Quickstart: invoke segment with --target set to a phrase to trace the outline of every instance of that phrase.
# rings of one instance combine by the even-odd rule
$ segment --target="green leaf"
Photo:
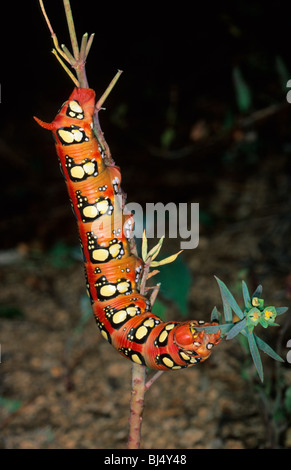
[[[246,306],[247,306],[250,301],[251,303],[251,300],[248,288],[245,282],[246,281],[242,281],[242,287],[244,302]]]
[[[176,136],[175,128],[174,130],[172,127],[167,127],[163,132],[160,137],[160,140],[162,148],[167,149],[170,147]]]
[[[237,335],[246,327],[247,320],[245,317],[244,319],[236,323],[235,324],[231,329],[227,335],[227,340],[231,340],[232,339]]]
[[[247,336],[249,344],[250,351],[256,368],[261,381],[263,382],[264,378],[263,372],[263,368],[260,356],[255,337],[253,333],[247,332]]]
[[[195,326],[195,330],[200,331],[204,330],[205,332],[210,334],[215,333],[219,330],[220,330],[222,334],[224,334],[228,333],[233,326],[234,325],[230,323],[226,323],[224,324],[215,325],[207,326],[202,326],[204,325],[199,326]]]
[[[262,286],[263,285],[259,285],[254,292],[252,296],[253,297],[251,298],[256,297],[260,298],[262,294],[263,289]]]
[[[271,347],[260,338],[254,334],[257,345],[261,350],[272,358],[280,362],[285,362]]]
[[[238,107],[241,112],[249,112],[252,104],[252,96],[251,91],[245,80],[242,75],[241,71],[238,67],[234,67],[233,72],[233,81],[236,94],[237,104]]]
[[[212,322],[216,320],[217,320],[219,324],[221,321],[221,314],[217,309],[217,307],[214,307],[211,313],[211,322]]]
[[[225,321],[232,321],[232,315],[230,311],[229,310],[229,306],[240,319],[244,319],[244,315],[233,296],[223,282],[215,276],[214,276],[216,279],[219,285],[220,290],[223,302],[225,317]]]
[[[278,307],[280,308],[276,308],[277,316],[285,313],[288,309],[288,307]]]
[[[12,413],[16,411],[22,406],[22,402],[19,400],[12,399],[0,396],[0,407],[3,407],[8,413]]]

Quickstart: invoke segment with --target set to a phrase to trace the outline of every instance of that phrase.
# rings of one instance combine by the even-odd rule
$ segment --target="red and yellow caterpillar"
[[[52,123],[45,123],[35,118],[41,126],[52,131],[56,142],[56,148],[62,172],[64,176],[72,206],[78,225],[83,253],[88,292],[97,324],[103,337],[118,351],[124,356],[139,364],[145,365],[153,369],[176,370],[194,365],[207,359],[211,353],[212,348],[220,342],[220,331],[214,334],[207,334],[204,330],[197,332],[196,326],[218,324],[199,321],[178,322],[174,321],[164,322],[152,313],[149,300],[139,292],[139,283],[143,268],[143,262],[130,252],[129,238],[133,223],[132,216],[123,215],[120,186],[121,178],[119,167],[106,165],[104,152],[93,131],[93,116],[95,108],[95,92],[91,89],[75,88],[68,101],[64,104]]]

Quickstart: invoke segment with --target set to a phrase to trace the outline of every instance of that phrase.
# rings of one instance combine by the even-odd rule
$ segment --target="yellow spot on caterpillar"
[[[69,102],[69,105],[70,109],[76,113],[82,113],[83,111],[80,105],[74,100],[73,100]]]
[[[144,320],[144,326],[151,328],[153,328],[155,324],[154,320],[151,318],[149,320],[148,318],[145,322]]]
[[[71,133],[73,134],[73,137],[75,141],[80,142],[81,142],[83,138],[83,134],[80,130],[76,129],[72,129]]]
[[[190,358],[190,356],[185,353],[182,351],[181,350],[180,355],[184,360],[189,360]]]
[[[112,319],[113,323],[118,324],[122,322],[126,319],[127,315],[127,314],[125,310],[120,310],[113,315]]]
[[[95,261],[99,261],[101,262],[105,261],[108,257],[108,251],[105,249],[97,249],[92,252],[92,257]]]
[[[92,162],[88,162],[83,165],[83,168],[87,175],[92,175],[94,173],[95,167],[93,163]]]
[[[97,203],[97,208],[100,213],[101,214],[105,214],[108,209],[108,201],[106,200],[104,200]]]
[[[193,357],[190,359],[190,363],[195,364],[197,361],[197,359]]]
[[[116,290],[116,286],[111,284],[109,284],[101,287],[100,292],[101,296],[106,297],[110,297],[115,294]]]
[[[112,257],[114,258],[118,256],[120,252],[120,246],[117,242],[116,244],[114,244],[109,247],[109,251]]]
[[[172,369],[175,370],[181,369],[182,366],[173,366]]]
[[[164,330],[159,336],[159,340],[160,342],[164,342],[166,339],[168,335],[168,332]]]
[[[98,211],[95,205],[92,205],[88,206],[83,209],[83,213],[84,217],[89,218],[94,218],[98,215]]]
[[[58,130],[58,134],[63,141],[69,144],[70,142],[71,144],[74,140],[74,137],[71,132],[63,129],[59,129],[61,130]]]
[[[128,290],[129,286],[127,281],[122,281],[124,282],[120,282],[117,286],[117,288],[120,293],[124,293]]]
[[[176,324],[168,324],[170,325],[166,325],[165,328],[168,332],[169,331],[173,329],[175,325]]]
[[[108,335],[106,331],[105,330],[101,330],[101,334],[105,339],[106,340],[108,341]]]
[[[142,362],[138,356],[137,354],[134,354],[131,356],[131,360],[138,364],[142,364]]]
[[[174,365],[174,363],[170,358],[164,357],[162,360],[164,364],[168,367],[172,368]]]
[[[127,310],[127,313],[131,316],[135,316],[137,312],[137,311],[136,307],[127,307],[126,312]]]
[[[147,332],[148,332],[147,328],[144,326],[140,326],[137,330],[135,335],[138,340],[142,339],[145,335],[146,337]]]
[[[83,169],[82,166],[74,166],[70,171],[71,175],[73,178],[82,179],[84,175],[85,174]]]

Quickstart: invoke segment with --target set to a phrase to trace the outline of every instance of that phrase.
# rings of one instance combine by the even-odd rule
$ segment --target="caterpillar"
[[[54,138],[61,170],[65,179],[72,208],[77,221],[84,261],[86,284],[94,315],[102,336],[123,356],[138,364],[144,365],[152,369],[173,370],[189,367],[204,361],[209,357],[213,348],[221,341],[220,330],[210,334],[202,330],[198,331],[194,327],[215,325],[219,322],[189,321],[185,322],[171,321],[165,322],[151,312],[150,302],[140,291],[139,285],[143,269],[143,261],[130,251],[130,236],[134,222],[132,216],[123,214],[120,169],[116,166],[107,165],[103,147],[95,135],[93,127],[93,116],[95,108],[95,91],[88,88],[75,88],[52,122],[46,123],[37,118],[34,119],[43,127],[52,131]]]

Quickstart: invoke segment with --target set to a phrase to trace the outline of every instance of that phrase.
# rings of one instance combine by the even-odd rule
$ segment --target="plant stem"
[[[151,379],[146,382],[145,387],[145,391],[147,391],[150,387],[164,372],[163,370],[160,370],[154,374],[151,378]]]
[[[72,12],[69,0],[63,0],[64,7],[67,20],[68,27],[74,56],[77,61],[79,58],[79,49],[76,34]]]
[[[123,71],[122,70],[118,70],[118,71],[112,80],[107,88],[98,101],[96,105],[97,112],[98,111],[99,111],[104,103],[106,99],[112,90],[116,83]]]
[[[142,418],[144,406],[145,383],[146,371],[146,367],[144,366],[133,363],[132,368],[132,386],[130,407],[129,430],[129,435],[127,447],[129,449],[140,449],[141,430]]]
[[[133,363],[132,368],[132,385],[130,409],[129,426],[129,435],[127,448],[132,449],[139,449],[140,447],[141,431],[142,419],[144,407],[144,397],[145,393],[150,387],[160,376],[164,371],[157,371],[150,380],[146,384],[146,367],[138,364]],[[146,287],[146,281],[150,267],[150,260],[145,265],[140,287],[140,293],[144,296]],[[160,286],[158,284],[156,291],[157,295]],[[153,305],[156,295],[151,300]]]

